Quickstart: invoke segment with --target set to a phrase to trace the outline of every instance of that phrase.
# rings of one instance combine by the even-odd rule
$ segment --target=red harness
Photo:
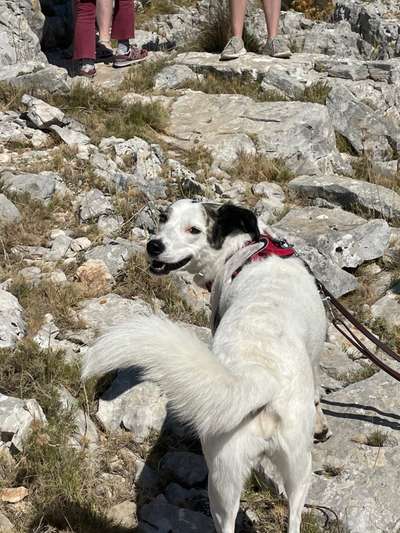
[[[232,275],[233,280],[241,271],[244,266],[250,263],[261,261],[272,255],[275,255],[284,258],[290,257],[296,254],[295,249],[286,242],[288,241],[273,238],[267,234],[262,234],[258,240],[259,241],[249,241],[245,243],[245,246],[260,243],[264,243],[262,247],[247,259],[244,264],[237,269]],[[207,282],[207,288],[209,292],[211,292],[212,286],[212,282]]]

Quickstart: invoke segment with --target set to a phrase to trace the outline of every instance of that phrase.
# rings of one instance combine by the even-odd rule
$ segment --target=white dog
[[[83,378],[117,369],[134,366],[142,368],[148,378],[157,381],[169,399],[171,406],[181,419],[191,424],[199,434],[209,471],[208,488],[212,515],[218,533],[233,533],[243,486],[252,469],[266,454],[281,474],[289,503],[289,533],[299,533],[302,512],[311,476],[311,452],[318,395],[318,363],[326,332],[326,319],[323,305],[314,280],[300,259],[271,256],[261,261],[245,263],[256,244],[248,244],[249,240],[257,241],[259,234],[256,216],[250,211],[228,204],[220,207],[181,199],[171,206],[161,221],[160,233],[147,246],[152,273],[165,274],[181,268],[197,275],[204,283],[214,283],[213,312],[218,325],[213,338],[211,350],[193,334],[166,319],[157,317],[138,318],[113,328],[90,349],[83,364]],[[242,267],[239,274],[232,276],[238,266]]]

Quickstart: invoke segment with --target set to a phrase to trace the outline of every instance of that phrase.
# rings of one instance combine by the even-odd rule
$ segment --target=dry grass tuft
[[[47,313],[51,313],[57,325],[62,329],[75,329],[83,326],[76,318],[74,310],[82,299],[86,296],[82,290],[81,284],[75,283],[70,283],[63,285],[55,284],[49,281],[42,281],[34,287],[17,277],[11,284],[9,291],[16,296],[24,309],[27,326],[27,333],[29,337],[33,336],[43,324],[44,318]]]
[[[242,180],[249,183],[258,183],[264,181],[281,183],[286,183],[293,178],[293,174],[286,166],[284,162],[280,159],[270,159],[261,154],[254,155],[243,152],[241,152],[232,168],[228,171],[232,178]]]
[[[163,309],[172,319],[187,322],[201,326],[208,326],[209,321],[204,312],[193,310],[183,299],[171,277],[158,277],[151,275],[148,269],[148,265],[144,256],[139,254],[131,257],[127,263],[125,273],[123,278],[119,284],[116,292],[122,296],[130,298],[133,297],[139,297],[148,303],[153,306],[157,306],[157,301],[162,300],[164,304]]]
[[[278,92],[270,90],[264,91],[260,83],[249,75],[244,75],[240,77],[228,77],[214,73],[215,74],[207,74],[203,79],[191,80],[183,83],[180,88],[184,88],[202,92],[208,94],[235,94],[247,96],[257,101],[265,102],[268,101],[285,101],[288,99],[284,97]]]
[[[307,18],[314,20],[326,21],[330,21],[334,10],[334,2],[331,0],[296,0],[287,2],[291,8],[297,11],[303,12]]]
[[[25,91],[22,89],[8,83],[4,82],[0,82],[0,112],[3,112],[11,110],[18,110],[21,106],[21,99]]]
[[[120,89],[124,91],[131,91],[142,94],[149,92],[153,89],[154,81],[155,76],[166,66],[169,64],[170,60],[164,58],[159,60],[149,60],[139,65],[136,65],[130,68],[126,74],[122,83],[121,84]]]
[[[360,366],[360,368],[343,374],[338,376],[339,381],[343,381],[348,385],[353,384],[358,382],[369,378],[379,371],[378,367],[370,366]]]
[[[348,139],[338,132],[335,131],[336,143],[337,148],[340,153],[345,153],[353,156],[357,156],[357,152],[356,151]]]
[[[318,104],[325,105],[328,96],[331,90],[330,86],[326,82],[322,81],[318,81],[306,87],[303,94],[299,96],[299,100],[303,102],[317,103]]]
[[[368,446],[377,447],[381,447],[385,445],[388,441],[389,437],[388,433],[379,430],[375,430],[368,435],[367,434],[366,443]]]
[[[154,139],[155,132],[163,132],[168,123],[168,114],[164,107],[158,102],[145,103],[137,102],[123,106],[121,93],[115,92],[102,92],[92,86],[78,84],[66,95],[59,95],[49,96],[50,102],[60,108],[67,114],[82,122],[94,142],[99,142],[102,138],[112,136],[127,138],[138,136],[149,139]]]

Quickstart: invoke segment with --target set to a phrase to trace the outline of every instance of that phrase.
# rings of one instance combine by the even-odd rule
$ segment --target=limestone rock
[[[84,321],[87,327],[97,331],[103,332],[113,325],[117,325],[131,318],[135,318],[139,315],[149,316],[152,312],[149,306],[138,298],[133,300],[124,298],[116,294],[112,293],[98,298],[89,299],[82,302],[80,309],[78,313],[78,318]]]
[[[54,194],[58,192],[62,193],[66,191],[66,188],[60,176],[57,174],[50,172],[43,172],[39,174],[24,173],[16,174],[9,172],[4,172],[1,177],[1,182],[5,190],[13,193],[17,193],[21,194],[26,193],[34,199],[45,202],[51,199]]]
[[[111,274],[115,277],[119,275],[124,270],[127,260],[134,254],[142,252],[142,248],[132,242],[125,239],[118,239],[108,241],[108,243],[103,245],[98,246],[86,252],[85,257],[88,261],[88,259],[102,260],[106,265]]]
[[[152,431],[160,431],[164,424],[167,412],[167,400],[156,384],[149,382],[139,382],[137,376],[130,370],[119,372],[117,377],[113,382],[111,386],[103,395],[99,401],[99,407],[96,415],[98,419],[107,430],[114,431],[121,427],[131,432],[135,441],[140,443],[145,441]]]
[[[86,286],[86,289],[90,291],[95,296],[99,296],[110,292],[111,288],[115,281],[108,269],[106,264],[100,260],[90,259],[84,263],[77,269],[76,274],[77,279]]]
[[[389,243],[390,229],[386,221],[380,219],[367,221],[357,216],[337,208],[336,209],[312,208],[294,208],[274,227],[287,232],[289,239],[293,236],[300,237],[309,245],[314,247],[340,267],[355,268],[364,262],[382,257]]]
[[[5,290],[0,289],[0,348],[14,347],[18,340],[22,339],[25,334],[25,323],[23,317],[23,310],[15,296]]]
[[[382,533],[396,530],[399,518],[398,503],[393,491],[398,475],[397,465],[400,458],[400,427],[398,421],[398,401],[400,385],[381,371],[373,376],[329,395],[321,401],[333,435],[329,440],[314,447],[313,458],[313,470],[319,474],[314,476],[308,498],[309,503],[326,506],[336,511],[350,533]]]
[[[140,512],[140,518],[144,522],[139,524],[144,533],[163,533],[169,531],[176,533],[188,533],[188,524],[190,524],[190,533],[214,533],[215,531],[212,519],[201,513],[177,507],[168,503],[162,494],[150,503],[143,506]]]
[[[400,326],[400,300],[398,286],[389,291],[381,298],[371,306],[371,312],[373,317],[383,319],[389,327],[396,327]]]
[[[340,205],[344,208],[350,210],[355,207],[359,207],[368,211],[373,215],[383,217],[387,220],[400,217],[400,196],[394,191],[379,185],[350,178],[333,175],[326,175],[324,176],[301,176],[292,180],[289,184],[289,188],[294,191],[309,198],[322,198]]]
[[[23,486],[18,487],[0,489],[0,501],[11,503],[17,503],[23,500],[27,496],[29,492],[27,488]]]
[[[107,518],[112,521],[116,525],[126,528],[132,528],[136,527],[137,523],[136,514],[136,506],[135,502],[127,500],[113,506],[110,509],[107,513]]]
[[[13,525],[9,520],[4,514],[0,512],[0,531],[2,531],[2,533],[14,533],[17,531],[16,530]]]
[[[199,455],[189,452],[168,452],[162,459],[160,465],[161,474],[168,476],[172,476],[176,481],[185,486],[190,487],[200,484],[206,479],[208,471],[207,466],[203,457]]]
[[[0,225],[19,221],[21,217],[20,213],[18,209],[4,194],[0,193]]]
[[[84,193],[80,199],[80,207],[79,214],[81,221],[85,222],[92,219],[96,219],[102,215],[108,215],[114,211],[112,203],[110,199],[105,196],[103,192],[97,189],[93,189],[85,193]]]
[[[22,0],[18,2],[9,2],[5,0],[0,0],[0,12],[2,16],[2,25],[0,33],[0,65],[11,65],[26,61],[37,60],[44,61],[45,57],[40,48],[40,40],[41,29],[43,26],[44,18],[38,5],[27,0]]]
[[[19,451],[23,451],[24,440],[28,437],[32,423],[37,422],[46,423],[46,418],[39,404],[34,399],[24,400],[17,398],[6,396],[0,393],[0,438],[4,441],[10,441]]]
[[[57,125],[62,123],[65,114],[59,109],[39,99],[27,94],[22,97],[22,103],[26,105],[28,109],[27,114],[28,118],[36,128],[43,129],[48,129],[52,125],[57,124]]]
[[[241,151],[252,154],[256,152],[254,140],[256,140],[258,153],[263,154],[271,158],[283,158],[290,169],[297,174],[304,173],[307,167],[312,175],[330,171],[341,158],[337,151],[334,133],[326,108],[318,104],[295,102],[288,102],[283,106],[278,102],[255,102],[248,97],[240,95],[225,95],[205,94],[197,92],[187,92],[184,96],[178,97],[171,107],[171,123],[169,127],[169,134],[178,139],[180,144],[188,149],[196,143],[203,145],[210,149],[216,166],[228,170]]]
[[[60,139],[69,146],[85,145],[90,143],[90,138],[83,133],[74,129],[67,127],[61,127],[57,125],[53,125],[49,128],[55,132]]]
[[[166,67],[157,74],[154,81],[154,88],[162,90],[169,89],[173,89],[188,81],[195,81],[200,78],[188,67],[184,65],[171,65]]]

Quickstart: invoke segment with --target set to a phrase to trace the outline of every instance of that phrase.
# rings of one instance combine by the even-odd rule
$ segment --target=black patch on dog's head
[[[222,246],[226,237],[234,233],[242,233],[249,234],[253,240],[258,240],[260,236],[257,219],[254,213],[247,209],[230,204],[225,204],[219,207],[214,204],[203,204],[206,211],[211,220],[211,225],[208,237],[210,243],[213,248],[220,249]]]

